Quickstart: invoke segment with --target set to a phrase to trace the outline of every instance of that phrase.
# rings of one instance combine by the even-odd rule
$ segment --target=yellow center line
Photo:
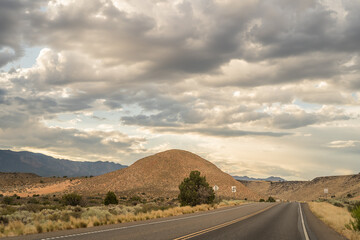
[[[231,221],[217,225],[212,227],[195,232],[175,239],[173,240],[184,240],[197,236],[213,231],[230,225],[241,221],[249,218],[256,215],[261,213],[279,204],[275,204],[268,207],[251,214],[248,215]]]

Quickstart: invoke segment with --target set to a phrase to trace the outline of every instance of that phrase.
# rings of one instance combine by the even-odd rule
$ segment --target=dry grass
[[[174,216],[210,210],[228,206],[242,205],[246,201],[236,200],[231,201],[223,201],[218,204],[208,205],[200,205],[193,207],[188,206],[180,207],[175,207],[163,210],[153,210],[146,212],[142,212],[145,206],[144,205],[130,206],[124,206],[120,205],[112,206],[102,206],[85,208],[73,207],[68,207],[64,210],[55,210],[45,209],[37,213],[26,211],[17,211],[14,213],[6,216],[9,220],[9,224],[0,224],[0,237],[9,236],[15,236],[29,234],[55,231],[68,229],[81,228],[126,222],[130,222]]]
[[[346,208],[336,207],[329,203],[325,202],[309,202],[308,204],[311,211],[321,220],[326,224],[341,234],[352,240],[360,240],[360,233],[350,230],[345,227],[345,223],[347,225],[352,218],[351,215]]]

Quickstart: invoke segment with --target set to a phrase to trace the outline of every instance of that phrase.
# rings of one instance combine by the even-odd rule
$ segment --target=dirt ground
[[[4,195],[5,196],[11,196],[15,194],[21,197],[25,197],[35,195],[43,195],[52,194],[60,192],[64,192],[71,186],[78,184],[80,180],[65,180],[65,181],[53,183],[43,184],[39,184],[26,186],[20,189],[15,189],[6,191],[0,191],[0,193]]]

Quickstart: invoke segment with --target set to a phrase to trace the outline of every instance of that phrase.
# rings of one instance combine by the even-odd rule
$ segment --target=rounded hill
[[[167,197],[176,197],[179,192],[178,187],[185,177],[188,177],[191,171],[197,170],[201,172],[201,176],[205,176],[211,186],[217,185],[220,189],[215,193],[220,196],[254,199],[258,199],[258,195],[247,188],[228,174],[223,172],[213,164],[197,155],[187,151],[181,150],[169,150],[162,152],[140,159],[127,168],[115,171],[89,179],[84,180],[79,184],[75,186],[73,190],[79,191],[85,193],[105,193],[108,191],[114,191],[120,193],[134,194],[139,193],[145,193],[148,195]],[[236,186],[236,194],[231,191],[232,186]]]

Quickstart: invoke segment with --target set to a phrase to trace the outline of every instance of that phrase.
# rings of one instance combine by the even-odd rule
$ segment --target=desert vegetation
[[[352,218],[353,218],[348,225],[346,225],[347,228],[359,232],[360,230],[360,202],[357,202],[353,204],[348,206],[348,209],[351,214]]]
[[[356,226],[360,219],[356,214],[360,208],[359,209],[360,204],[353,202],[343,202],[332,200],[327,200],[329,201],[321,200],[323,201],[311,202],[308,203],[310,210],[320,219],[326,224],[341,234],[352,240],[360,240],[360,234],[359,229],[356,229]]]
[[[201,173],[198,171],[192,171],[189,176],[183,180],[179,187],[180,192],[178,197],[182,207],[187,205],[191,206],[195,206],[201,204],[212,204],[215,198],[215,194],[213,190],[209,185],[205,177],[200,176]]]
[[[75,193],[66,194],[61,197],[55,196],[39,196],[23,198],[17,198],[17,196],[5,197],[0,197],[0,237],[9,236],[14,236],[37,233],[48,232],[67,229],[82,228],[118,223],[145,220],[185,214],[214,209],[227,206],[239,205],[245,202],[240,200],[218,200],[218,202],[211,204],[203,204],[195,206],[180,206],[179,202],[174,199],[155,199],[151,201],[142,198],[143,195],[127,197],[123,196],[117,197],[115,193],[111,192],[104,196],[99,196],[85,197]],[[114,199],[118,200],[118,204],[115,203]]]
[[[118,204],[118,200],[114,192],[110,191],[106,194],[105,200],[104,198],[104,203],[105,205],[114,204]]]

